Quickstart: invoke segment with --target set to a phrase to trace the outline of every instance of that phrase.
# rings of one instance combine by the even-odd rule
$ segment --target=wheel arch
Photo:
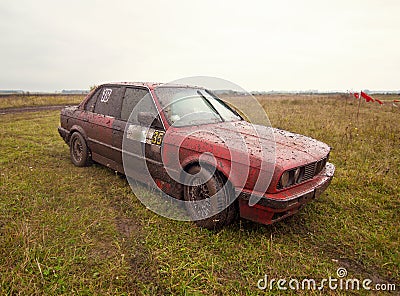
[[[86,142],[88,142],[88,138],[85,131],[84,130],[81,126],[77,125],[73,125],[70,130],[68,142],[69,142],[70,139],[73,133],[78,132],[82,135]]]
[[[205,166],[211,168],[209,169],[214,170],[219,173],[224,180],[224,183],[229,181],[229,183],[232,188],[232,190],[234,190],[234,186],[231,181],[229,177],[229,171],[225,169],[224,168],[218,161],[216,165],[210,161],[204,160],[202,160],[202,162]],[[187,173],[191,167],[196,166],[200,166],[200,162],[198,158],[192,158],[182,164],[183,170],[180,176],[180,180],[184,180],[184,175],[185,171]]]

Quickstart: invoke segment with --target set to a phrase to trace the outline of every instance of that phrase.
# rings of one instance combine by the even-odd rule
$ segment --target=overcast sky
[[[65,89],[88,89],[91,85],[112,81],[149,81],[166,82],[189,76],[210,76],[219,77],[233,82],[248,90],[345,90],[349,89],[400,90],[400,0],[364,1],[339,0],[331,1],[318,0],[296,1],[190,1],[186,0],[152,1],[53,1],[49,0],[15,1],[1,0],[0,7],[0,89],[18,89],[36,91],[51,91]]]

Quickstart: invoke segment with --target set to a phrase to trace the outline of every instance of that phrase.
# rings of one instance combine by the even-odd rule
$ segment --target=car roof
[[[131,86],[146,87],[150,89],[153,89],[157,87],[164,86],[173,87],[177,87],[194,88],[192,87],[199,88],[204,88],[202,87],[201,87],[193,85],[175,84],[168,83],[150,82],[111,82],[107,83],[103,83],[100,85],[98,86],[109,85],[116,85]]]

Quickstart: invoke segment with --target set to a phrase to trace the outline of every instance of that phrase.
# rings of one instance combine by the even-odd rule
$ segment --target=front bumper
[[[305,183],[289,189],[273,194],[264,194],[255,205],[251,206],[249,204],[249,200],[252,192],[246,190],[240,191],[239,198],[240,216],[246,219],[263,224],[271,224],[294,214],[305,204],[318,197],[324,192],[329,185],[333,177],[335,170],[335,166],[328,162],[320,174],[316,176],[311,180]]]

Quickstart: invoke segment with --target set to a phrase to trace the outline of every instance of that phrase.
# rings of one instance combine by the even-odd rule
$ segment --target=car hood
[[[306,136],[282,130],[275,128],[251,124],[245,121],[239,121],[237,122],[229,122],[191,127],[179,128],[175,130],[178,134],[191,139],[190,143],[196,143],[196,150],[205,150],[212,153],[217,157],[221,156],[218,153],[221,149],[212,148],[224,146],[231,151],[234,150],[249,155],[251,158],[274,163],[281,168],[296,167],[319,160],[326,156],[330,152],[330,147],[326,144]],[[207,147],[200,147],[205,144]]]

